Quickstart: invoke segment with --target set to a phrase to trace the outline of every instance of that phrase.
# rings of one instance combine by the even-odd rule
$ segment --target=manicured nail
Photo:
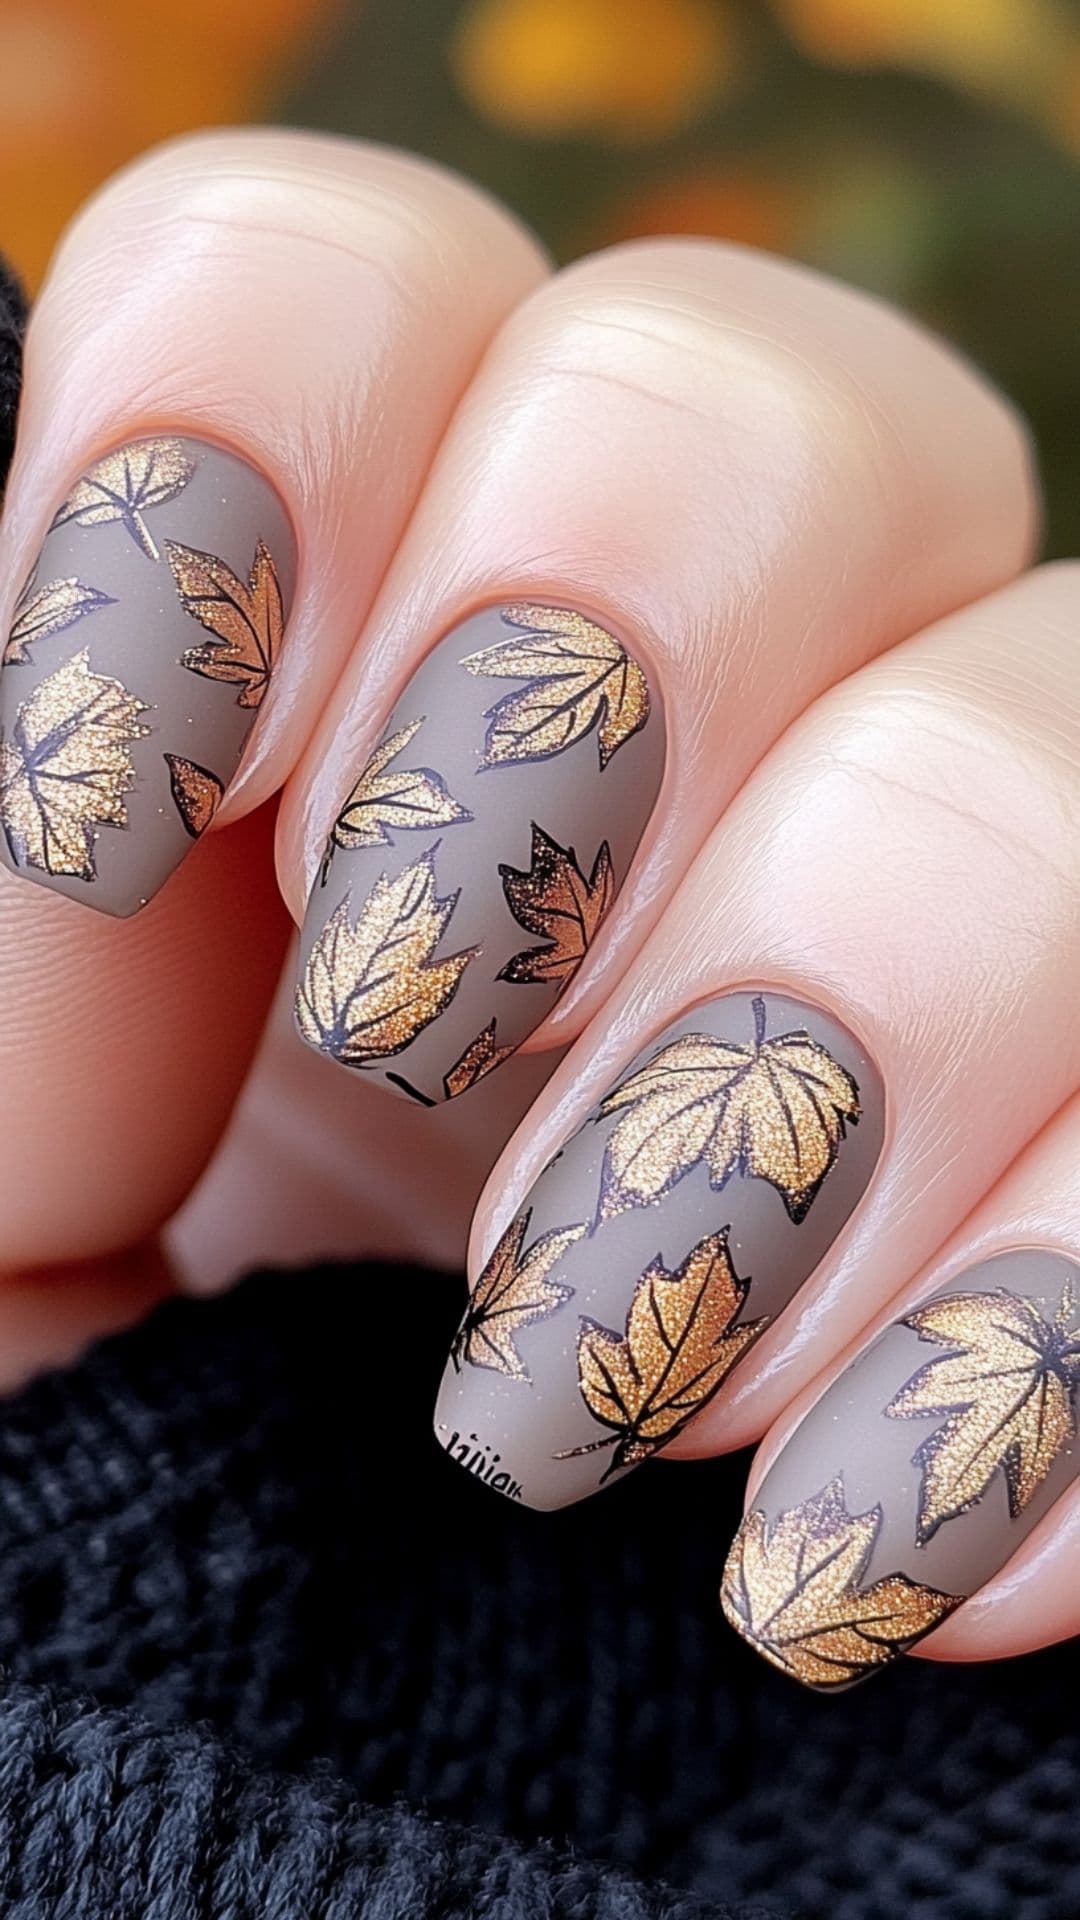
[[[208,825],[235,770],[273,672],[294,588],[296,552],[292,527],[276,491],[254,467],[216,446],[189,438],[159,436],[130,442],[100,459],[83,474],[56,513],[15,611],[0,674],[0,852],[13,870],[111,915],[129,915],[155,894]]]
[[[505,1060],[543,1020],[595,938],[622,884],[660,788],[665,732],[656,689],[619,639],[582,614],[558,607],[515,603],[479,612],[445,637],[411,679],[360,779],[343,799],[309,903],[302,935],[296,1018],[304,1040],[350,1069],[368,1072],[408,1097],[430,1106],[465,1092]]]
[[[772,1664],[813,1688],[845,1688],[882,1667],[930,1631],[999,1570],[1080,1470],[1075,1444],[1075,1399],[1080,1380],[1080,1265],[1040,1248],[1004,1253],[973,1268],[889,1327],[832,1385],[804,1418],[766,1476],[734,1543],[724,1575],[721,1601],[730,1624]]]
[[[587,1496],[668,1445],[719,1391],[738,1362],[820,1262],[868,1185],[883,1138],[883,1095],[877,1071],[847,1030],[824,1012],[779,994],[738,992],[694,1009],[640,1055],[542,1174],[480,1275],[453,1347],[436,1410],[436,1435],[452,1457],[493,1486],[536,1508],[558,1508]]]

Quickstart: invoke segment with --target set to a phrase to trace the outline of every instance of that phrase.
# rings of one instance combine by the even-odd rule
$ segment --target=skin
[[[1017,1235],[1080,1251],[1080,1032],[1074,1014],[1080,942],[1080,692],[1075,659],[1080,573],[1069,564],[1031,572],[1038,504],[1024,426],[973,370],[897,313],[795,267],[738,249],[682,240],[617,247],[552,278],[535,244],[504,211],[460,181],[405,157],[307,135],[204,136],[155,152],[104,190],[67,235],[34,317],[19,441],[0,537],[5,620],[57,502],[76,473],[117,441],[167,429],[218,440],[264,470],[293,516],[300,552],[298,590],[280,665],[230,792],[203,843],[141,915],[114,924],[0,871],[0,1057],[5,1149],[0,1170],[0,1344],[9,1383],[139,1311],[168,1287],[158,1235],[188,1283],[215,1284],[257,1260],[395,1253],[453,1267],[473,1217],[468,1268],[474,1278],[539,1171],[630,1059],[698,1001],[762,983],[835,1013],[876,1060],[889,1100],[885,1145],[873,1185],[812,1277],[671,1453],[698,1456],[765,1437],[766,1458],[873,1324]],[[506,598],[575,604],[625,636],[661,687],[669,735],[665,783],[631,871],[594,951],[522,1056],[453,1108],[421,1113],[330,1066],[295,1042],[284,988],[256,1047],[334,815],[411,673],[442,634],[479,607]],[[1080,1492],[1044,1520],[1006,1569],[919,1648],[928,1658],[994,1658],[1080,1630],[1074,1565]]]

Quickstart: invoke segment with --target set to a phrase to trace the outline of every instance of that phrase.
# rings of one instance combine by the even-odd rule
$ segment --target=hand
[[[455,1265],[474,1200],[471,1303],[449,1363],[435,1422],[446,1450],[505,1495],[545,1508],[583,1497],[658,1452],[698,1456],[767,1436],[723,1589],[727,1615],[768,1657],[814,1685],[847,1684],[932,1630],[927,1655],[961,1659],[1012,1652],[1077,1630],[1073,1408],[1080,1371],[1080,948],[1078,572],[1060,566],[1025,575],[1038,514],[1024,429],[973,371],[899,315],[789,264],[688,240],[624,246],[554,275],[510,216],[461,182],[404,157],[305,135],[210,135],[154,153],[95,200],[66,239],[35,315],[0,564],[12,615],[0,690],[0,929],[8,1378],[141,1308],[171,1283],[159,1239],[199,1283],[261,1260],[389,1252]],[[293,917],[303,930],[254,1067]]]

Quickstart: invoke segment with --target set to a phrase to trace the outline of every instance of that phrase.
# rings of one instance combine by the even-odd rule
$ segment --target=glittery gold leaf
[[[427,767],[405,770],[392,767],[392,763],[404,752],[424,723],[423,716],[388,737],[376,747],[332,829],[322,867],[321,882],[325,883],[335,848],[356,849],[390,844],[390,831],[432,829],[470,821],[473,817],[449,792],[440,774]]]
[[[648,684],[641,668],[610,633],[578,613],[561,608],[519,604],[502,609],[502,622],[519,630],[522,637],[489,647],[465,658],[462,663],[473,675],[522,679],[528,684],[504,697],[488,711],[484,767],[552,758],[597,728],[601,769],[627,740],[647,723],[650,708]]]
[[[574,849],[564,849],[533,822],[530,871],[522,872],[506,864],[499,867],[507,903],[519,924],[550,943],[515,954],[497,977],[516,983],[564,982],[575,972],[614,899],[614,875],[608,843],[602,843],[588,879],[580,870]]]
[[[944,1422],[921,1443],[912,1460],[923,1472],[916,1538],[924,1545],[944,1522],[967,1511],[981,1499],[999,1468],[1004,1476],[1010,1513],[1014,1518],[1028,1505],[1075,1431],[1074,1399],[1080,1380],[1080,1323],[1070,1284],[1066,1282],[1057,1316],[1047,1322],[1032,1301],[1002,1289],[984,1293],[961,1293],[936,1300],[908,1315],[903,1323],[925,1340],[950,1350],[921,1368],[884,1409],[893,1418],[943,1417]]]
[[[2,657],[2,665],[23,664],[29,660],[29,647],[36,642],[68,629],[90,613],[115,603],[111,596],[72,577],[51,582],[35,591],[33,577],[16,606],[12,627]]]
[[[452,1348],[452,1359],[456,1370],[466,1363],[500,1372],[513,1380],[528,1381],[531,1377],[515,1346],[514,1335],[526,1326],[551,1314],[573,1294],[571,1288],[550,1278],[551,1271],[567,1249],[587,1231],[583,1224],[544,1233],[523,1255],[522,1250],[532,1214],[528,1210],[515,1219],[499,1241],[477,1283]]]
[[[281,641],[283,625],[283,610],[281,592],[272,556],[260,538],[248,582],[242,581],[222,559],[167,540],[166,550],[181,602],[189,615],[208,631],[213,638],[184,652],[180,665],[202,676],[240,688],[237,704],[244,709],[258,709],[265,695]]]
[[[730,1553],[721,1588],[722,1607],[730,1624],[772,1664],[803,1683],[821,1689],[844,1687],[864,1677],[938,1625],[961,1601],[895,1572],[861,1587],[882,1522],[880,1505],[854,1517],[847,1512],[842,1481],[838,1476],[816,1496],[780,1513],[770,1525],[758,1508],[746,1514]]]
[[[447,1099],[454,1098],[470,1089],[517,1050],[513,1045],[499,1046],[496,1037],[496,1019],[493,1018],[464,1051],[442,1080]]]
[[[149,731],[138,719],[148,709],[118,681],[90,671],[88,652],[82,650],[39,684],[20,706],[10,740],[0,741],[0,819],[14,859],[49,873],[95,880],[94,845],[100,826],[127,826],[125,798],[135,779],[129,745]]]
[[[192,838],[198,838],[208,827],[223,797],[223,783],[214,773],[181,756],[167,753],[164,756],[169,769],[172,796],[184,826]]]
[[[800,1029],[766,1039],[766,1005],[760,997],[754,999],[755,1036],[745,1044],[694,1032],[662,1048],[645,1067],[632,1074],[603,1101],[599,1115],[624,1114],[609,1138],[602,1168],[601,1217],[609,1218],[629,1208],[651,1203],[669,1191],[700,1159],[707,1161],[712,1186],[719,1191],[735,1173],[766,1180],[777,1189],[793,1222],[802,1221],[835,1160],[847,1123],[858,1123],[860,1107],[857,1083],[809,1033]]]
[[[581,1395],[594,1418],[612,1430],[610,1436],[556,1455],[559,1459],[577,1457],[612,1445],[616,1449],[604,1476],[643,1461],[673,1439],[716,1392],[740,1356],[764,1327],[764,1319],[733,1326],[745,1301],[748,1283],[737,1277],[730,1261],[726,1231],[707,1236],[694,1247],[679,1269],[668,1271],[659,1256],[638,1279],[627,1317],[625,1337],[583,1316],[578,1339],[578,1372]]]
[[[471,948],[443,960],[432,956],[451,919],[459,895],[437,897],[433,848],[392,879],[382,874],[362,906],[354,926],[350,920],[350,898],[346,895],[312,946],[296,997],[295,1010],[300,1031],[309,1044],[348,1066],[360,1068],[399,1053],[452,1002],[464,970],[479,949]]]
[[[121,522],[148,558],[157,562],[160,552],[146,524],[144,514],[173,499],[189,484],[196,467],[179,440],[168,438],[150,438],[118,450],[98,461],[77,483],[53,521],[53,530],[74,522],[86,528]]]

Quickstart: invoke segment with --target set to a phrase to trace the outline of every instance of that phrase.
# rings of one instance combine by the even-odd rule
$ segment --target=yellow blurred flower
[[[319,28],[338,10],[336,0],[186,0],[183,8],[155,17],[143,0],[0,0],[0,243],[32,285],[38,281],[59,231],[84,197],[114,169],[157,140],[194,128],[259,117],[270,109],[272,90],[296,57],[317,45]]]
[[[773,7],[789,34],[813,59],[854,68],[893,66],[935,75],[1004,103],[1041,113],[1052,91],[1061,63],[1078,44],[1078,33],[1063,0],[772,0]]]
[[[728,86],[734,63],[731,22],[722,0],[474,0],[466,9],[451,48],[452,66],[459,86],[474,108],[498,125],[519,134],[538,138],[591,137],[621,145],[665,139],[693,122]]]

